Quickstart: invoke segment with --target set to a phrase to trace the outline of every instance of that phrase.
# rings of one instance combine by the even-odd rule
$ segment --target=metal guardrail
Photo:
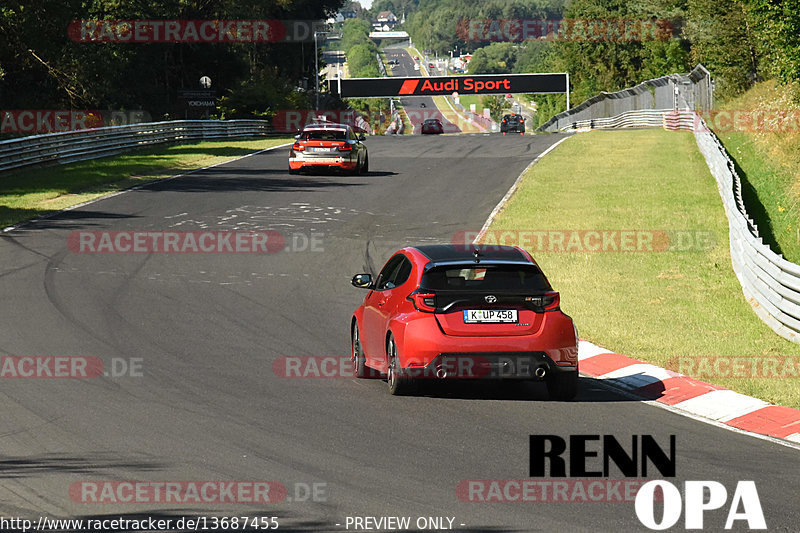
[[[734,164],[720,141],[696,113],[691,112],[695,124],[694,131],[697,144],[716,180],[729,223],[730,252],[734,271],[741,285],[745,296],[757,315],[777,333],[790,341],[800,343],[800,265],[792,263],[770,249],[759,236],[757,227],[746,211],[741,193],[741,181]]]
[[[388,76],[387,71],[383,62],[380,56],[380,53],[376,53],[376,58],[378,66],[378,67],[381,77],[386,77]]]
[[[642,110],[628,111],[615,116],[576,121],[562,127],[560,131],[573,130],[638,127],[662,127],[669,130],[692,130],[695,125],[693,113],[670,109],[656,109],[654,110]]]
[[[757,315],[778,334],[795,343],[800,343],[800,265],[788,261],[765,244],[759,234],[757,226],[747,212],[741,193],[742,185],[734,164],[721,142],[695,110],[712,108],[713,86],[709,73],[701,64],[688,74],[665,76],[616,93],[604,93],[552,118],[539,131],[562,131],[567,129],[610,128],[637,126],[659,126],[672,130],[690,130],[694,133],[698,147],[716,181],[729,224],[729,241],[732,266],[747,300]]]
[[[672,109],[660,109],[658,110],[644,110],[628,111],[612,117],[594,118],[574,121],[570,124],[565,124],[561,129],[561,131],[572,129],[593,129],[614,128],[637,127],[662,127],[664,122],[664,115],[673,111]]]
[[[678,101],[680,96],[687,104],[689,109],[710,109],[713,105],[713,85],[708,71],[701,65],[697,65],[692,71],[686,74],[674,74],[646,81],[636,86],[611,93],[603,93],[588,99],[577,106],[556,115],[536,130],[542,132],[553,132],[566,130],[573,123],[619,116],[628,112],[647,110],[651,111],[679,109]]]
[[[201,120],[183,120],[96,128],[92,129],[38,135],[4,141],[0,141],[0,172],[35,165],[60,164],[114,155],[128,150],[161,143],[179,143],[204,140],[258,136],[270,134],[274,132],[268,120],[235,120],[223,121]]]

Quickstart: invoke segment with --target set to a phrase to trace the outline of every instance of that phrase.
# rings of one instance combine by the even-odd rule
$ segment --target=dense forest
[[[310,96],[296,88],[314,84],[314,39],[286,43],[286,35],[273,33],[258,42],[235,39],[212,42],[136,42],[120,32],[117,42],[80,40],[74,31],[81,21],[154,21],[168,20],[191,21],[248,21],[259,20],[304,21],[325,19],[342,7],[342,0],[30,0],[21,2],[2,2],[0,13],[0,109],[144,109],[155,119],[177,116],[180,111],[177,90],[183,88],[198,89],[200,76],[210,77],[217,96],[222,97],[220,111],[227,117],[267,116],[278,109],[306,107]]]
[[[652,78],[676,72],[686,72],[699,62],[707,67],[716,81],[716,95],[724,100],[740,94],[758,80],[776,78],[785,83],[800,80],[800,0],[572,0],[568,2],[552,0],[376,0],[371,11],[389,9],[406,12],[407,21],[404,26],[418,45],[439,54],[474,52],[470,73],[515,72],[570,72],[573,102],[577,103],[601,91],[613,91]],[[504,42],[477,41],[453,28],[461,21],[477,19],[558,19],[592,21],[651,21],[660,31],[640,39],[545,38]]]
[[[800,78],[800,0],[375,0],[369,10],[343,0],[30,0],[17,3],[4,2],[0,10],[0,109],[144,109],[155,119],[180,116],[179,89],[197,88],[200,76],[209,76],[220,102],[217,117],[268,117],[278,109],[310,107],[314,73],[314,44],[312,39],[284,42],[280,37],[252,42],[136,42],[110,39],[80,40],[75,34],[82,21],[322,20],[345,8],[358,16],[344,25],[341,47],[347,51],[352,76],[377,76],[375,57],[379,44],[367,38],[371,22],[380,11],[392,11],[406,22],[398,28],[407,30],[418,47],[443,56],[472,52],[471,73],[514,72],[570,72],[573,104],[600,92],[616,90],[651,78],[675,72],[685,72],[701,61],[715,77],[717,97],[724,99],[740,94],[758,80],[775,78],[787,84]],[[549,38],[494,42],[472,38],[464,29],[465,20],[595,20],[652,21],[659,29],[658,35],[639,39],[567,39]],[[546,112],[561,110],[563,96],[536,97]]]

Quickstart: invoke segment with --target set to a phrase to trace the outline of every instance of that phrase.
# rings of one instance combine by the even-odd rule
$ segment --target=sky
[[[357,0],[361,5],[363,8],[367,9],[371,8],[371,7],[373,0]]]

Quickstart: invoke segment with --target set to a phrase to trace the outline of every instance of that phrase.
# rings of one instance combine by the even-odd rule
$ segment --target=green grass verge
[[[149,181],[171,176],[182,171],[199,168],[219,163],[257,151],[289,142],[291,138],[264,138],[234,141],[230,140],[156,147],[131,152],[113,157],[49,167],[27,169],[0,176],[0,228],[43,215]]]
[[[478,95],[463,95],[459,94],[459,102],[466,110],[470,110],[470,104],[476,104],[476,113],[481,114],[483,109],[482,97]]]
[[[403,123],[403,131],[402,135],[413,135],[413,125],[409,119],[407,114],[403,106],[396,102],[395,106],[400,116]]]
[[[562,309],[574,318],[581,336],[608,349],[691,375],[776,404],[800,408],[800,379],[710,377],[674,360],[678,357],[728,358],[755,357],[788,357],[796,377],[800,368],[800,347],[777,335],[757,317],[744,298],[730,261],[726,217],[713,179],[691,133],[656,130],[633,131],[596,131],[571,137],[527,172],[519,188],[495,220],[485,242],[496,241],[499,230],[696,230],[713,233],[716,245],[701,251],[624,252],[558,252],[537,250],[537,243],[519,243],[531,251],[562,297]]]
[[[723,128],[717,127],[715,131],[738,166],[743,184],[742,192],[747,210],[758,226],[759,234],[772,249],[793,263],[800,263],[800,134],[796,127],[789,131],[770,132],[768,127],[750,127],[752,123],[744,123],[743,127]],[[798,105],[792,102],[790,89],[780,86],[774,81],[760,83],[743,95],[725,104],[720,110],[740,113],[754,110],[798,112]],[[720,126],[726,126],[727,122],[719,120]]]

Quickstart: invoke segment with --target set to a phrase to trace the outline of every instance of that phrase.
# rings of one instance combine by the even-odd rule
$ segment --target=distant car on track
[[[523,134],[525,133],[525,120],[523,116],[519,114],[507,114],[502,117],[500,129],[503,135],[511,132]]]
[[[519,247],[500,246],[424,245],[404,248],[394,253],[376,277],[366,273],[353,276],[352,285],[369,291],[351,319],[351,359],[356,376],[363,378],[386,374],[391,394],[404,394],[420,379],[468,379],[489,378],[544,381],[552,399],[569,400],[576,396],[578,387],[577,331],[571,318],[560,310],[560,299],[531,255]]]
[[[368,150],[364,143],[365,137],[362,133],[356,133],[352,127],[346,124],[324,123],[315,123],[305,127],[301,133],[296,136],[296,141],[290,149],[289,158],[289,174],[296,174],[303,170],[313,168],[333,168],[357,174],[368,172],[369,168]]]
[[[421,134],[440,134],[444,133],[444,129],[441,120],[434,118],[430,118],[424,120],[421,127]]]

